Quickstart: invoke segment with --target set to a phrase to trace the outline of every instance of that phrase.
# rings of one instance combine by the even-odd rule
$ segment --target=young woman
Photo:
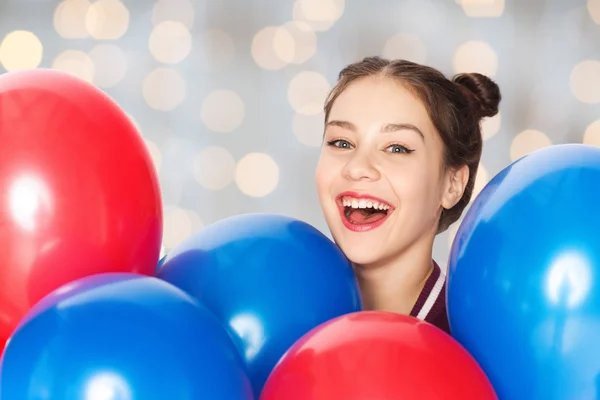
[[[475,73],[457,75],[450,80],[435,69],[403,60],[392,61],[371,56],[340,71],[338,82],[326,100],[324,141],[316,173],[316,182],[323,214],[335,241],[353,264],[359,281],[365,308],[408,314],[429,322],[450,333],[445,304],[445,276],[432,258],[433,243],[436,235],[444,231],[458,219],[471,198],[476,174],[482,151],[481,118],[496,115],[501,97],[498,86],[488,77]]]

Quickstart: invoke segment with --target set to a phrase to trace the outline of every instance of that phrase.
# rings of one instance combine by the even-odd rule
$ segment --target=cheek
[[[397,172],[392,184],[395,192],[399,198],[400,202],[406,206],[410,205],[413,207],[424,209],[438,206],[440,189],[439,190],[440,181],[439,174],[434,169],[427,165],[422,163],[415,163],[412,165],[405,165],[401,172]]]
[[[334,182],[340,173],[340,168],[337,162],[326,155],[322,155],[320,158],[316,168],[315,176],[315,180],[316,186],[320,196],[331,191]]]

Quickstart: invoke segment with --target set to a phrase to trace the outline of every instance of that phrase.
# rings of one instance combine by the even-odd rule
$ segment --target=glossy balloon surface
[[[591,399],[600,395],[600,264],[600,149],[592,146],[569,144],[549,147],[532,153],[510,165],[491,180],[473,203],[458,232],[452,248],[449,266],[447,300],[450,324],[454,337],[466,347],[487,372],[501,399]]]
[[[253,395],[243,362],[231,338],[220,322],[203,306],[179,289],[156,278],[124,273],[111,273],[86,277],[62,287],[45,298],[31,310],[8,343],[2,361],[0,373],[0,398],[8,400],[60,399],[65,400],[95,399],[128,400],[136,399],[153,400],[175,399],[186,400],[253,400]]]
[[[436,327],[412,317],[388,312],[366,311],[340,317],[319,326],[299,340],[286,354],[276,367],[266,383],[260,400],[331,400],[368,399],[389,400],[404,399],[435,400],[496,400],[497,398],[489,381],[475,361],[460,345],[444,332]]]
[[[162,231],[161,197],[154,165],[140,135],[125,113],[105,94],[93,86],[70,75],[53,70],[35,69],[0,74],[0,255],[0,347],[29,308],[45,295],[58,287],[75,279],[101,272],[133,272],[150,275],[154,273],[160,250]]]
[[[287,216],[272,214],[244,214],[225,219],[208,226],[169,252],[157,276],[183,289],[203,302],[237,336],[240,352],[246,360],[256,397],[260,392],[265,380],[278,360],[293,343],[312,328],[332,318],[362,309],[362,305],[357,282],[350,264],[336,245],[311,225]]]

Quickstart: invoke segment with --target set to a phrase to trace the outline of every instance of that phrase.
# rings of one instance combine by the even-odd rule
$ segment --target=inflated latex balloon
[[[169,252],[157,276],[183,289],[204,303],[231,331],[238,339],[240,352],[246,361],[249,375],[257,398],[267,377],[278,360],[293,343],[309,330],[330,319],[362,309],[362,305],[357,281],[350,264],[338,247],[318,230],[305,222],[287,216],[272,214],[244,214],[227,218],[206,227]]]
[[[511,164],[492,179],[473,203],[456,236],[451,252],[448,277],[448,314],[453,335],[476,358],[488,375],[500,398],[508,400],[588,399],[597,398],[600,392],[600,256],[600,148],[578,144],[552,146],[533,152]]]
[[[45,295],[62,285],[76,279],[100,272],[132,272],[150,275],[154,273],[159,255],[162,235],[161,195],[153,162],[142,138],[124,111],[104,93],[90,84],[71,75],[54,70],[36,69],[0,74],[0,255],[0,348],[29,308]]]
[[[498,400],[494,390],[484,372],[464,348],[443,331],[428,323],[412,317],[388,312],[366,311],[347,315],[331,320],[314,329],[295,343],[276,366],[264,387],[260,400],[360,400],[364,399],[393,400],[405,399],[416,400]]]
[[[65,400],[94,399],[128,400],[133,399],[156,400],[174,399],[183,400],[253,400],[253,394],[243,361],[226,329],[207,309],[181,290],[157,278],[125,273],[106,273],[79,279],[54,291],[31,309],[7,344],[0,367],[0,399],[8,400],[60,399]]]

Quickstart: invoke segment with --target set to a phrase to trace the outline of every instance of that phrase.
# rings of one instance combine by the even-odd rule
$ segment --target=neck
[[[409,315],[433,269],[432,251],[433,243],[422,246],[418,246],[393,259],[383,261],[375,265],[354,265],[355,272],[359,282],[365,310],[374,310],[387,311]]]

